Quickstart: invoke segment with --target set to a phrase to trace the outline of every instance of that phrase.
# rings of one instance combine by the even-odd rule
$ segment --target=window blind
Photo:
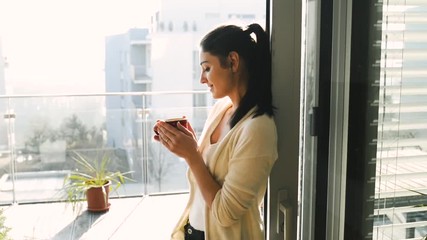
[[[376,165],[375,188],[375,201],[373,239],[424,239],[427,235],[427,0],[385,0],[380,10],[383,15],[382,22],[378,24],[382,32],[380,69],[381,73],[377,83],[380,89],[378,103],[379,108],[378,121],[377,155],[374,161]]]

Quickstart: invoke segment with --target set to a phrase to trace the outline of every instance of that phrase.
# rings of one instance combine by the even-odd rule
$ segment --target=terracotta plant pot
[[[89,189],[86,193],[87,202],[88,206],[88,211],[93,212],[101,212],[108,211],[110,206],[110,203],[108,202],[111,183],[112,182],[108,182],[102,187],[94,187]],[[101,189],[103,188],[104,190]]]

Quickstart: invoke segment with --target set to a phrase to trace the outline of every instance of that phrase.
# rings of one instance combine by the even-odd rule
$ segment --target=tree
[[[62,123],[59,131],[60,133],[61,138],[65,140],[67,145],[67,149],[74,149],[80,146],[85,145],[87,144],[88,140],[89,132],[87,128],[77,116],[78,115],[74,114],[70,117],[65,119],[63,123]]]
[[[40,146],[41,144],[49,139],[54,140],[56,136],[53,130],[49,128],[47,124],[43,124],[43,125],[36,128],[33,133],[25,143],[25,148],[37,153],[41,152],[40,151]]]
[[[158,190],[160,193],[162,191],[162,187],[163,181],[165,177],[170,170],[173,165],[174,165],[174,161],[177,161],[176,157],[172,156],[170,153],[166,153],[164,149],[159,149],[156,152],[152,145],[150,149],[150,150],[152,154],[148,157],[148,166],[150,179],[152,179],[156,184],[157,182]],[[157,157],[153,156],[157,155]]]

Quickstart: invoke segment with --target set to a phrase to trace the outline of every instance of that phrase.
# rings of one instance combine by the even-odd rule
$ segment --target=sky
[[[4,57],[8,63],[5,73],[7,88],[7,94],[45,94],[74,93],[81,92],[85,93],[104,92],[104,44],[106,36],[124,33],[129,29],[135,27],[149,27],[150,17],[156,1],[150,0],[31,0],[0,0],[0,39]]]

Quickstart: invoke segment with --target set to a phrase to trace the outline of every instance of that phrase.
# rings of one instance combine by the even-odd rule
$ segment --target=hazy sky
[[[2,44],[3,54],[7,59],[9,66],[6,70],[6,83],[13,87],[13,94],[40,93],[64,93],[87,92],[104,92],[104,44],[106,36],[123,33],[133,27],[148,27],[153,6],[156,1],[149,0],[16,0],[0,0],[0,40]]]

